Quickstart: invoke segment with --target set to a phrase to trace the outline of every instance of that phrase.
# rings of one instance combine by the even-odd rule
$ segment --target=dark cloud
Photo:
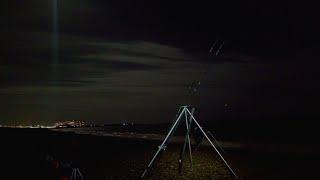
[[[64,86],[69,84],[72,85],[86,82],[90,83],[90,77],[94,79],[100,76],[105,76],[113,72],[121,71],[144,70],[150,70],[165,67],[170,64],[169,62],[176,58],[185,58],[189,56],[185,54],[180,49],[148,42],[107,42],[95,39],[77,37],[73,36],[60,36],[59,59],[58,63],[53,67],[52,57],[52,53],[50,45],[50,41],[30,42],[28,39],[32,37],[35,39],[50,39],[50,33],[30,33],[27,38],[22,38],[15,42],[15,48],[11,48],[10,56],[1,62],[3,66],[2,86],[11,85],[20,85],[55,84],[52,81],[52,69],[56,68],[59,78],[59,83]],[[88,80],[82,80],[83,77]]]
[[[30,32],[27,36],[17,38],[9,52],[9,56],[1,62],[1,84],[0,95],[4,100],[1,104],[6,112],[2,117],[6,119],[17,120],[22,123],[52,123],[59,119],[78,118],[85,119],[90,121],[111,122],[119,121],[123,115],[120,109],[144,108],[145,104],[154,104],[151,107],[163,107],[162,93],[174,94],[180,86],[178,82],[181,78],[181,74],[177,73],[177,69],[184,71],[194,63],[189,60],[194,58],[178,48],[145,41],[111,41],[78,36],[60,35],[58,63],[53,63],[50,37],[50,33],[36,32]],[[101,108],[118,109],[108,117],[113,120],[104,121],[105,110]],[[14,109],[19,109],[19,113],[14,115]],[[157,99],[157,104],[153,103],[153,99]],[[93,113],[89,113],[86,109],[90,109]],[[27,116],[26,120],[20,120]],[[28,41],[33,39],[37,41]]]

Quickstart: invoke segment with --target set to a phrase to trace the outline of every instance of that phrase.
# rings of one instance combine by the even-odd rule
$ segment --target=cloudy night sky
[[[50,125],[57,121],[75,119],[107,124],[127,121],[139,123],[161,123],[171,121],[179,106],[185,104],[189,85],[201,80],[201,85],[192,102],[197,107],[198,117],[205,121],[252,122],[274,123],[279,121],[301,123],[312,125],[319,115],[317,111],[319,95],[318,81],[319,77],[319,15],[315,6],[311,4],[296,4],[290,1],[276,2],[266,1],[258,3],[252,0],[240,1],[186,2],[103,0],[12,0],[1,2],[1,45],[2,49],[0,65],[0,124],[11,124],[15,123],[24,125],[35,124]],[[219,57],[214,57],[207,52],[215,40],[226,42]]]

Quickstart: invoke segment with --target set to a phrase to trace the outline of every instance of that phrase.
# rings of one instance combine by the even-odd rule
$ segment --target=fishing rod
[[[205,66],[201,69],[203,69],[200,73],[199,80],[190,84],[188,88],[189,90],[187,97],[187,104],[192,104],[192,100],[195,95],[198,91],[200,87],[201,84],[207,76],[208,70],[209,72],[210,62],[207,62],[207,63],[202,66]],[[219,44],[219,40],[215,40],[211,46],[209,50],[209,57],[213,57],[210,55],[214,55],[214,57],[217,57],[220,53],[225,44],[225,41],[223,41],[220,43]]]

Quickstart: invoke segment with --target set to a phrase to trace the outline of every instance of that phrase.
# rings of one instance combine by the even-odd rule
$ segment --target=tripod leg
[[[83,176],[79,169],[80,168],[77,168],[78,176],[79,174],[79,179],[83,180]]]
[[[147,167],[141,176],[142,179],[146,174],[148,171],[152,166],[156,158],[160,152],[160,151],[165,149],[166,144],[169,138],[176,129],[176,127],[178,124],[181,118],[182,114],[186,111],[186,107],[183,108],[185,109],[183,109],[173,125],[165,138],[162,143],[159,147],[157,151],[149,163]]]
[[[186,130],[187,128],[186,135],[184,141],[183,147],[182,148],[180,152],[180,157],[178,162],[179,164],[179,174],[182,174],[183,160],[184,155],[187,143],[187,142],[191,142],[189,140],[189,134],[188,121],[188,117],[186,112],[183,114],[185,114]],[[190,149],[190,144],[189,147]]]
[[[191,170],[193,170],[193,164],[192,155],[192,151],[190,139],[189,133],[190,135],[191,125],[192,121],[191,116],[188,123],[187,112],[185,112],[186,114],[186,122],[187,132],[187,136],[189,151],[189,156],[190,160]],[[192,110],[192,115],[194,112],[194,107]],[[188,124],[189,122],[189,126]]]
[[[190,115],[193,120],[200,129],[203,134],[206,138],[217,153],[223,161],[233,175],[237,178],[238,178],[234,171],[232,169],[220,153],[210,139],[207,135],[203,130],[202,128],[193,116],[187,108],[186,110]]]
[[[185,137],[184,144],[181,150],[180,155],[179,162],[178,160],[179,166],[179,174],[181,175],[182,174],[183,160],[184,155],[187,141],[187,137]]]

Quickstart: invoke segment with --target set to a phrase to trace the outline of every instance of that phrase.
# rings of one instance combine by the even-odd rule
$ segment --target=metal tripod
[[[180,155],[179,164],[181,170],[182,164],[182,157],[185,151],[186,145],[187,142],[188,144],[189,154],[190,158],[191,166],[192,169],[192,157],[191,150],[190,135],[189,137],[192,122],[194,122],[197,127],[198,125],[198,127],[204,136],[209,142],[211,146],[212,146],[224,163],[228,168],[233,175],[237,178],[237,176],[235,173],[226,161],[213,143],[194,117],[193,115],[194,111],[194,107],[191,112],[187,106],[181,106],[178,111],[177,117],[168,133],[160,146],[159,146],[157,151],[149,163],[147,167],[144,171],[141,176],[141,178],[144,178],[147,173],[149,172],[153,165],[157,157],[162,150],[165,150],[170,138],[171,137],[181,121],[183,121],[183,115],[185,118],[185,120],[187,131],[182,151]]]

